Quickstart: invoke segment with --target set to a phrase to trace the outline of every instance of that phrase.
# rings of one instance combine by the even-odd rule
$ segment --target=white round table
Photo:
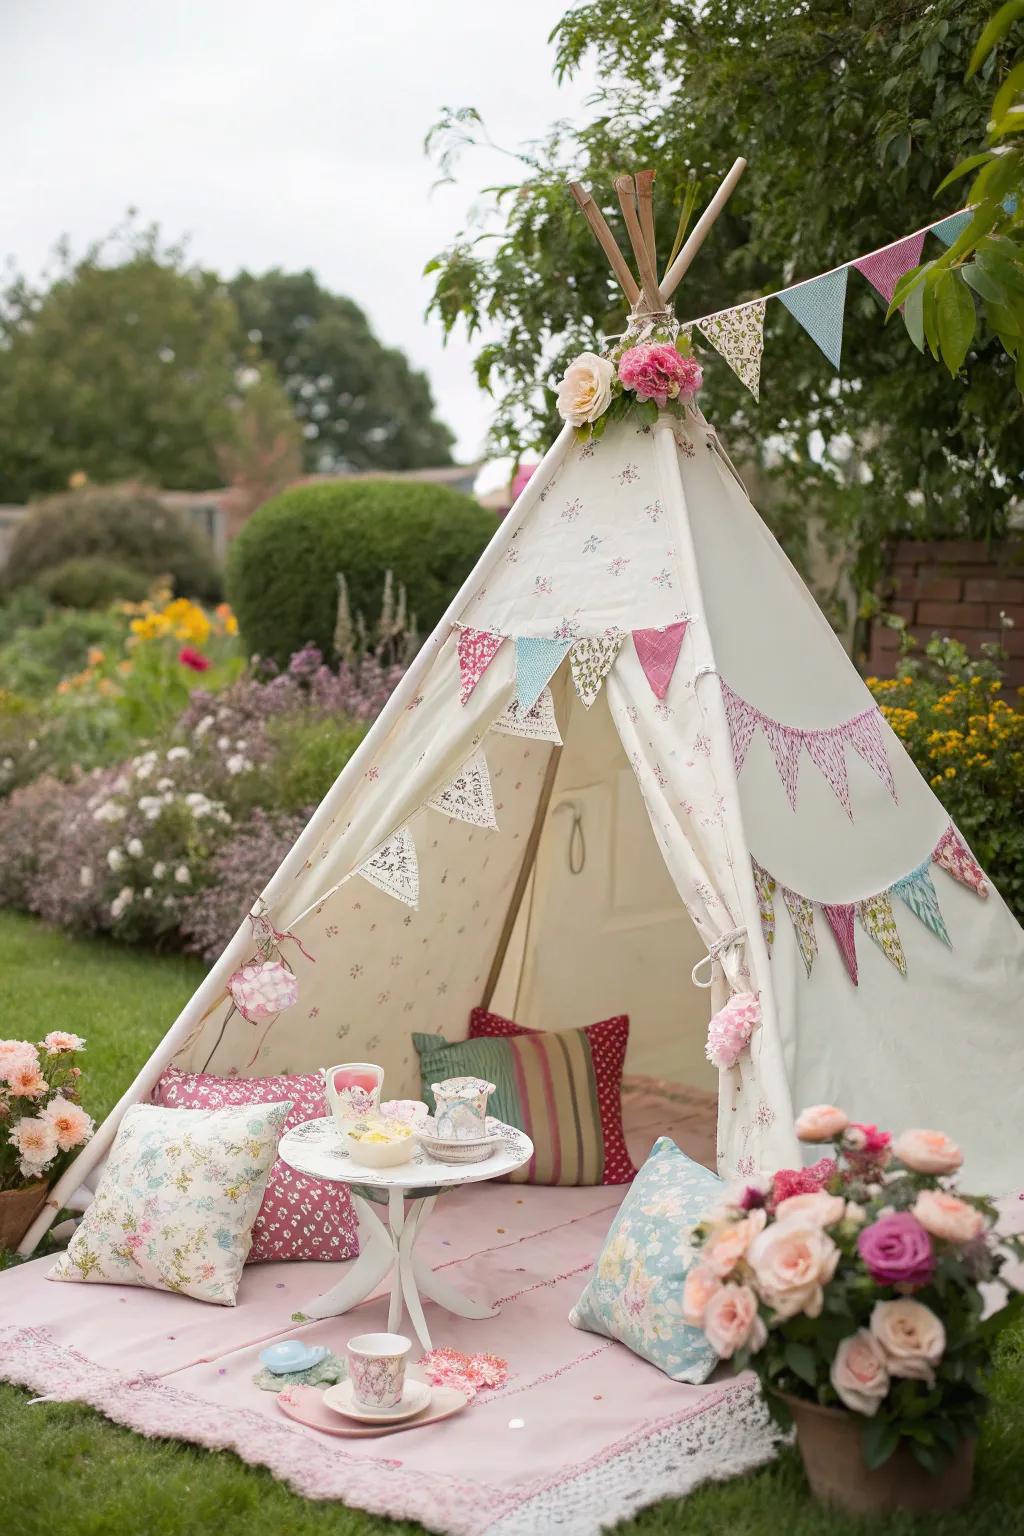
[[[390,1273],[392,1277],[387,1331],[396,1332],[402,1319],[403,1301],[422,1347],[431,1348],[421,1295],[466,1319],[496,1316],[496,1308],[471,1299],[435,1273],[414,1251],[417,1239],[441,1191],[500,1177],[522,1166],[533,1156],[533,1143],[524,1132],[493,1119],[487,1123],[500,1134],[500,1144],[487,1159],[455,1166],[433,1160],[418,1145],[408,1161],[390,1168],[371,1168],[353,1158],[335,1121],[330,1116],[306,1122],[282,1136],[277,1154],[291,1167],[308,1176],[349,1185],[359,1226],[360,1254],[339,1283],[302,1310],[304,1318],[319,1319],[340,1315],[367,1298]],[[379,1218],[370,1202],[356,1191],[359,1186],[387,1193],[388,1224]],[[417,1202],[406,1215],[405,1199]]]

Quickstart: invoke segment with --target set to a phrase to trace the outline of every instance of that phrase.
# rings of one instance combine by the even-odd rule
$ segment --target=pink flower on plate
[[[705,1054],[710,1063],[721,1071],[735,1066],[748,1045],[754,1029],[761,1023],[760,1005],[756,994],[737,991],[710,1021]]]
[[[655,400],[659,407],[664,408],[670,398],[692,398],[702,385],[702,370],[694,359],[682,356],[671,343],[641,343],[625,351],[618,362],[618,377],[624,388],[635,391],[638,401]]]
[[[41,1043],[46,1052],[51,1055],[67,1052],[75,1052],[83,1050],[86,1044],[85,1039],[73,1033],[62,1031],[51,1031],[46,1035]]]
[[[233,974],[228,983],[229,991],[239,1011],[249,1022],[256,1023],[268,1020],[295,1004],[300,993],[296,977],[279,959],[260,962],[251,962]]]

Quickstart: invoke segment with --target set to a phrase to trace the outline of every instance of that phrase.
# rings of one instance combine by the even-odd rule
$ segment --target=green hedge
[[[134,568],[99,556],[90,556],[65,561],[49,570],[42,572],[38,578],[38,588],[49,601],[61,607],[79,610],[99,609],[118,601],[138,602],[145,598],[151,587],[153,578]]]
[[[337,573],[345,574],[353,617],[360,612],[371,628],[379,613],[385,573],[390,570],[407,591],[409,611],[422,634],[434,626],[494,531],[496,519],[469,497],[450,489],[412,481],[354,479],[287,490],[258,509],[230,547],[227,566],[227,591],[249,653],[273,658],[281,664],[310,641],[331,657],[337,612]]]

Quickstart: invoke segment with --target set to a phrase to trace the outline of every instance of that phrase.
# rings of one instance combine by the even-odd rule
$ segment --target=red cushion
[[[626,1183],[634,1178],[637,1171],[627,1151],[622,1122],[622,1081],[629,1030],[628,1015],[614,1016],[581,1029],[590,1048],[604,1149],[604,1169],[602,1183],[609,1185]],[[469,1038],[500,1038],[545,1033],[518,1024],[482,1008],[474,1008],[470,1015]]]
[[[274,1260],[346,1260],[359,1252],[357,1221],[346,1185],[310,1178],[277,1159],[272,1168],[262,1203],[253,1227],[253,1243],[246,1263]],[[327,1113],[323,1084],[319,1074],[291,1074],[250,1079],[184,1072],[171,1066],[164,1071],[153,1092],[153,1102],[168,1107],[210,1109],[291,1099],[292,1107],[283,1131]]]

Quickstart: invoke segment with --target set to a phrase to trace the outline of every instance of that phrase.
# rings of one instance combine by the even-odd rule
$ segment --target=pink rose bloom
[[[885,1356],[890,1375],[934,1383],[934,1369],[939,1363],[946,1347],[946,1334],[941,1320],[924,1304],[909,1298],[875,1303],[870,1320],[870,1330]]]
[[[0,1040],[0,1081],[8,1081],[12,1073],[31,1067],[38,1068],[39,1064],[37,1048],[28,1042],[16,1040]]]
[[[958,1146],[942,1132],[922,1129],[904,1131],[893,1143],[892,1150],[895,1156],[908,1168],[915,1172],[936,1175],[948,1174],[957,1170],[963,1162],[963,1154]]]
[[[43,1116],[53,1127],[59,1148],[63,1151],[69,1151],[81,1145],[91,1137],[94,1127],[93,1121],[81,1106],[73,1103],[59,1094],[44,1109]]]
[[[920,1192],[912,1209],[912,1214],[931,1236],[955,1244],[965,1244],[980,1236],[985,1228],[985,1219],[982,1212],[962,1200],[942,1189],[935,1190],[927,1189]]]
[[[882,1216],[861,1230],[857,1239],[858,1251],[873,1279],[882,1285],[900,1285],[916,1288],[928,1284],[934,1274],[935,1256],[931,1240],[926,1230],[910,1212],[895,1212]]]
[[[891,1133],[880,1131],[874,1124],[850,1123],[842,1135],[842,1145],[850,1165],[863,1177],[877,1169],[885,1167],[891,1160]]]
[[[688,1272],[685,1279],[682,1302],[682,1313],[684,1321],[691,1326],[702,1328],[707,1305],[710,1300],[722,1287],[720,1279],[708,1266],[699,1263],[692,1266]]]
[[[843,1110],[831,1105],[816,1105],[803,1110],[797,1118],[795,1124],[796,1135],[799,1140],[809,1143],[820,1143],[834,1140],[847,1127],[848,1119]]]
[[[819,1191],[791,1196],[776,1206],[775,1214],[778,1219],[799,1215],[807,1218],[824,1228],[836,1224],[844,1218],[846,1202],[841,1196],[834,1196],[820,1189]]]
[[[741,1220],[720,1226],[705,1244],[701,1252],[701,1262],[721,1279],[729,1275],[746,1252],[754,1238],[765,1228],[767,1217],[764,1209],[756,1209]]]
[[[694,359],[682,356],[671,343],[641,343],[625,351],[618,362],[618,377],[624,388],[635,391],[638,401],[655,400],[659,407],[664,408],[669,398],[691,398],[701,388],[703,371]]]
[[[824,1301],[823,1287],[833,1277],[841,1252],[819,1225],[804,1217],[798,1216],[772,1224],[755,1239],[748,1250],[747,1261],[753,1271],[758,1291],[763,1301],[772,1308],[778,1318],[786,1319],[801,1313],[813,1318],[820,1315]]]
[[[844,1405],[852,1411],[872,1417],[889,1391],[890,1379],[885,1354],[871,1332],[863,1328],[841,1341],[830,1369],[831,1382]]]
[[[11,1067],[6,1072],[6,1080],[13,1096],[33,1099],[38,1098],[46,1092],[47,1084],[37,1064],[27,1062]]]
[[[44,1038],[41,1045],[50,1055],[66,1052],[76,1052],[84,1049],[86,1044],[85,1039],[73,1033],[62,1031],[51,1031]]]
[[[740,992],[732,995],[724,1006],[710,1021],[705,1054],[710,1063],[721,1071],[734,1067],[749,1043],[753,1031],[761,1021],[760,1005],[756,995],[748,992]]]
[[[763,1321],[758,1314],[758,1300],[753,1290],[747,1285],[729,1285],[722,1287],[709,1298],[704,1314],[704,1332],[710,1346],[721,1359],[730,1359],[737,1350],[749,1345],[755,1351],[762,1347],[768,1335]]]
[[[833,1158],[823,1158],[808,1168],[778,1170],[774,1175],[772,1189],[771,1204],[776,1207],[784,1200],[798,1194],[809,1193],[822,1189],[835,1174],[838,1166]]]

